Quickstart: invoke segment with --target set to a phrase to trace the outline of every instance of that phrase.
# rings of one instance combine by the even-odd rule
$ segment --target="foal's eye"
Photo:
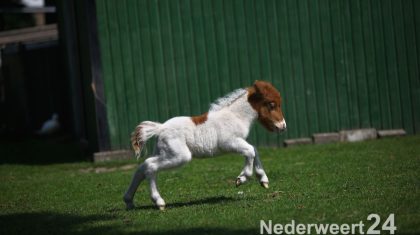
[[[276,105],[275,102],[271,102],[269,103],[268,104],[268,108],[271,110],[275,109]]]

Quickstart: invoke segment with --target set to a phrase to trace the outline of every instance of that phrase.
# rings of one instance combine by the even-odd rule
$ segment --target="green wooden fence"
[[[234,89],[251,85],[255,79],[271,81],[281,92],[284,99],[284,111],[289,131],[280,135],[267,132],[257,125],[250,135],[251,142],[261,146],[280,145],[285,138],[309,137],[313,133],[336,131],[342,129],[373,127],[379,129],[403,128],[410,134],[420,132],[420,13],[420,1],[384,0],[290,0],[286,1],[262,0],[129,0],[125,1],[97,0],[96,4],[111,144],[113,149],[129,147],[129,135],[136,124],[143,120],[163,121],[177,115],[196,115],[207,111],[210,102]]]

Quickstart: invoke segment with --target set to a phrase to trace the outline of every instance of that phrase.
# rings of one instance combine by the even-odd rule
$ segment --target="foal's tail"
[[[135,152],[136,157],[139,158],[142,150],[148,139],[159,134],[161,129],[162,124],[160,123],[148,121],[144,121],[139,124],[132,133],[131,138],[131,143],[133,148]]]

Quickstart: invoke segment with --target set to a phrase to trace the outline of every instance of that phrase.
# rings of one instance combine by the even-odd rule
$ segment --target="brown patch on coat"
[[[198,116],[192,116],[191,119],[194,123],[195,125],[199,125],[202,124],[207,121],[208,114],[207,112],[203,114]]]
[[[281,108],[281,97],[279,91],[270,83],[256,80],[252,87],[247,88],[248,92],[248,101],[256,112],[258,113],[258,119],[263,126],[270,131],[274,131],[278,128],[273,123],[282,121],[284,117]]]

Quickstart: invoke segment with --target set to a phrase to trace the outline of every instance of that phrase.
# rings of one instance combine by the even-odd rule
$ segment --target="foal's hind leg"
[[[161,209],[164,209],[165,205],[165,202],[159,193],[156,182],[156,175],[159,170],[167,169],[177,167],[190,161],[192,157],[191,153],[185,143],[177,139],[170,140],[159,140],[158,145],[159,155],[153,156],[146,159],[144,163],[140,165],[133,176],[131,183],[128,189],[123,198],[128,210],[134,208],[133,198],[136,191],[140,183],[146,178],[148,178],[150,183],[150,192],[152,201]]]
[[[126,204],[126,208],[129,209],[133,209],[134,207],[133,199],[137,189],[139,185],[145,178],[145,163],[144,163],[140,165],[139,166],[134,174],[131,182],[129,187],[124,196],[123,199]]]
[[[164,209],[166,205],[158,190],[157,185],[156,178],[158,171],[173,168],[178,167],[190,161],[192,157],[191,153],[185,143],[177,139],[173,139],[169,140],[162,140],[158,148],[162,150],[159,156],[146,159],[146,167],[145,172],[146,176],[149,180],[150,184],[150,195],[152,200],[160,210]]]

